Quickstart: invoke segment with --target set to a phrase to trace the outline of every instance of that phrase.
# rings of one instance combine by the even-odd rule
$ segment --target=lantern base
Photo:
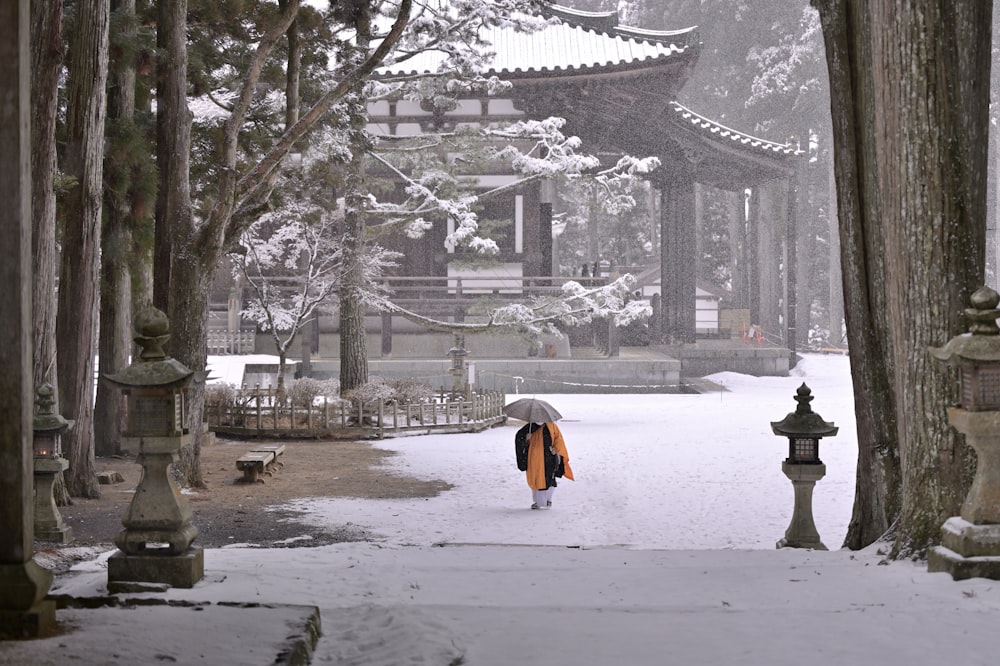
[[[829,550],[820,540],[805,540],[799,539],[791,540],[786,537],[779,540],[776,544],[776,549],[787,548],[799,548],[825,551]]]
[[[51,600],[42,600],[33,607],[25,611],[16,611],[0,610],[0,640],[18,640],[40,638],[52,635],[56,632],[56,602]]]
[[[951,574],[954,580],[961,580],[977,577],[1000,580],[1000,524],[975,525],[960,517],[951,517],[945,523],[942,529],[942,544],[928,551],[928,571],[933,572],[946,572]]]
[[[72,542],[74,538],[72,528],[65,525],[52,529],[41,529],[36,525],[34,536],[36,540],[66,545]]]
[[[58,457],[50,459],[36,458],[33,463],[35,468],[34,475],[35,489],[34,506],[34,536],[35,540],[67,544],[73,540],[72,529],[64,523],[55,501],[53,489],[56,477],[68,468],[69,464],[66,459]]]
[[[829,550],[821,541],[814,522],[812,507],[812,500],[815,483],[825,476],[826,468],[824,464],[800,464],[784,462],[782,466],[783,473],[792,481],[794,496],[793,516],[784,537],[776,543],[776,548],[801,548],[819,550]]]
[[[36,638],[52,634],[55,628],[55,602],[45,599],[53,579],[53,574],[33,560],[20,564],[0,564],[0,640]]]
[[[152,583],[178,588],[191,588],[204,577],[204,550],[196,546],[179,555],[129,555],[119,551],[108,559],[108,590],[113,593],[133,590],[136,583]],[[157,588],[150,588],[151,592]]]

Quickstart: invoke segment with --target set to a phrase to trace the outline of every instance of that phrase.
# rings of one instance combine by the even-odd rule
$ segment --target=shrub
[[[293,404],[301,405],[306,404],[314,404],[318,398],[325,398],[330,401],[335,401],[339,399],[339,380],[319,380],[311,378],[300,378],[290,383],[287,393]]]
[[[221,382],[217,383],[207,384],[205,390],[205,405],[208,407],[231,407],[236,405],[238,401],[237,387],[230,383]]]
[[[387,384],[392,387],[395,393],[393,397],[398,403],[405,404],[413,404],[427,402],[431,400],[436,393],[431,385],[414,378],[398,378],[388,380]]]
[[[385,403],[391,401],[395,396],[395,390],[382,379],[376,378],[355,389],[345,392],[343,397],[355,403],[359,402],[366,405],[380,402]]]

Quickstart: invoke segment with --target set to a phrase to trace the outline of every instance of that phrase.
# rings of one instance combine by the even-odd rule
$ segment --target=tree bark
[[[93,417],[94,391],[94,363],[101,213],[104,135],[108,57],[109,0],[86,0],[78,4],[69,71],[66,170],[77,181],[67,195],[63,247],[73,249],[62,254],[58,297],[57,332],[57,363],[62,414],[77,424],[64,437],[70,465],[67,483],[72,496],[100,497],[94,464]]]
[[[992,1],[964,0],[948,3],[920,0],[904,4],[882,0],[873,4],[871,25],[887,27],[873,39],[873,70],[878,109],[887,111],[875,117],[883,208],[890,331],[893,344],[897,407],[899,430],[903,499],[895,549],[900,555],[921,554],[939,539],[941,525],[947,517],[958,514],[970,482],[975,458],[957,431],[948,426],[946,408],[959,397],[954,372],[931,360],[926,350],[966,330],[961,315],[973,291],[982,283],[985,257],[985,220]]]
[[[57,253],[55,240],[56,224],[56,201],[54,189],[54,176],[57,170],[56,134],[59,80],[63,59],[63,0],[38,0],[32,4],[31,19],[31,196],[32,218],[32,300],[33,388],[48,383],[55,388],[57,410],[59,403],[58,381],[56,369],[56,327],[57,305],[56,291]],[[71,503],[63,475],[58,474],[53,489],[56,503],[61,506]]]
[[[845,316],[854,390],[859,453],[853,514],[843,546],[858,550],[881,538],[897,515],[892,507],[898,506],[898,461],[895,403],[886,315],[882,240],[872,127],[866,120],[873,114],[873,93],[867,49],[870,27],[847,0],[830,0],[812,3],[819,9],[824,34],[830,80],[835,170]],[[885,475],[879,473],[884,467],[890,471]]]
[[[287,39],[288,57],[286,68],[286,110],[285,127],[286,131],[299,120],[300,99],[299,91],[300,87],[301,55],[301,41],[299,36],[297,20],[293,20],[287,30],[286,35]],[[279,6],[283,12],[287,10],[289,0],[279,0]]]
[[[33,352],[33,381],[35,388],[48,382],[57,389],[55,341],[56,299],[55,294],[57,253],[55,244],[56,206],[53,178],[57,169],[56,138],[59,76],[63,58],[63,0],[37,0],[32,3],[31,20],[32,81],[31,92],[31,148],[33,287],[34,306],[32,324]]]
[[[366,307],[363,296],[365,287],[364,282],[363,265],[366,243],[366,227],[363,198],[367,191],[364,163],[369,147],[364,128],[367,120],[363,94],[357,91],[352,95],[349,103],[351,110],[349,147],[352,159],[346,168],[346,210],[342,240],[343,282],[339,293],[340,375],[340,389],[342,394],[366,384],[368,380],[368,362],[365,323]],[[366,53],[370,44],[372,25],[371,9],[367,3],[358,2],[353,13],[357,49],[362,53]]]
[[[187,0],[158,3],[157,45],[160,56],[157,62],[157,104],[156,127],[159,182],[155,211],[154,276],[153,305],[170,315],[170,297],[173,290],[171,282],[174,259],[173,239],[178,238],[183,243],[192,228],[192,218],[189,177],[190,163],[190,138],[192,115],[187,104],[187,79],[186,22]]]
[[[836,186],[833,165],[827,167],[828,211],[829,242],[828,267],[828,320],[827,325],[830,332],[829,342],[837,347],[842,347],[845,341],[843,335],[844,300],[841,258],[841,243],[838,225],[836,202]]]
[[[132,249],[131,221],[134,213],[130,196],[133,158],[129,143],[135,112],[135,89],[136,75],[134,62],[122,60],[121,54],[130,52],[116,47],[109,69],[108,102],[109,150],[105,166],[105,221],[101,244],[100,323],[101,334],[98,341],[98,379],[94,426],[95,451],[98,456],[120,455],[122,433],[124,429],[124,394],[104,378],[119,372],[128,366],[131,341],[131,279],[129,255]],[[124,41],[135,38],[135,0],[112,0],[112,10],[117,16],[123,32],[113,38]]]
[[[930,362],[926,350],[963,331],[960,314],[982,278],[984,256],[986,145],[991,2],[914,0],[904,6],[890,0],[856,3],[845,0],[813,0],[822,19],[830,73],[845,302],[858,422],[859,454],[857,495],[846,546],[864,547],[895,519],[894,556],[920,555],[938,539],[943,519],[957,513],[968,487],[971,454],[946,422],[946,408],[957,396],[953,373]]]
[[[356,208],[345,215],[345,231],[342,243],[342,255],[344,264],[343,281],[340,291],[339,325],[340,331],[340,389],[342,394],[365,384],[368,380],[368,363],[365,324],[366,307],[362,297],[364,286],[363,282],[362,265],[365,242],[364,236],[365,232],[364,214]],[[354,178],[347,178],[349,188]]]

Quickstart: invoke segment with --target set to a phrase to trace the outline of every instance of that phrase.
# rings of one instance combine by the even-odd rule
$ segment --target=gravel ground
[[[331,530],[306,526],[297,521],[297,513],[282,507],[289,500],[307,497],[346,497],[369,498],[402,497],[432,497],[452,486],[444,482],[412,479],[389,473],[381,463],[394,452],[375,448],[365,442],[329,441],[282,441],[286,448],[280,468],[256,484],[241,483],[242,473],[236,468],[235,459],[256,445],[276,442],[219,440],[202,449],[201,456],[205,488],[186,490],[184,495],[193,510],[193,523],[200,530],[194,544],[204,547],[218,547],[234,543],[247,543],[263,547],[312,547],[337,542],[369,540],[370,536],[363,528],[349,523]],[[73,504],[58,508],[65,523],[72,528],[74,539],[68,546],[110,546],[122,527],[121,519],[129,505],[141,475],[141,468],[131,456],[96,459],[97,471],[120,472],[124,482],[101,486],[102,493],[99,499],[74,499]],[[38,548],[51,548],[52,544],[39,543]],[[306,535],[312,538],[286,541]]]

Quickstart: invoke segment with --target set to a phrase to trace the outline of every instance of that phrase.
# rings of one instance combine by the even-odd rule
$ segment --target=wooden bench
[[[266,468],[272,464],[275,458],[274,452],[268,451],[249,451],[236,460],[236,467],[243,472],[243,476],[242,481],[248,483],[255,483],[261,481],[260,474],[270,471]]]
[[[278,458],[285,452],[285,445],[281,444],[273,445],[258,445],[237,459],[236,464],[238,469],[242,471],[244,476],[241,480],[247,483],[255,483],[262,480],[260,475],[265,474],[271,475],[277,469],[284,465]]]
[[[284,444],[275,444],[271,445],[259,445],[250,450],[255,453],[260,452],[268,452],[273,453],[274,457],[270,462],[266,464],[266,471],[272,471],[283,467],[283,463],[280,459],[286,448]]]

